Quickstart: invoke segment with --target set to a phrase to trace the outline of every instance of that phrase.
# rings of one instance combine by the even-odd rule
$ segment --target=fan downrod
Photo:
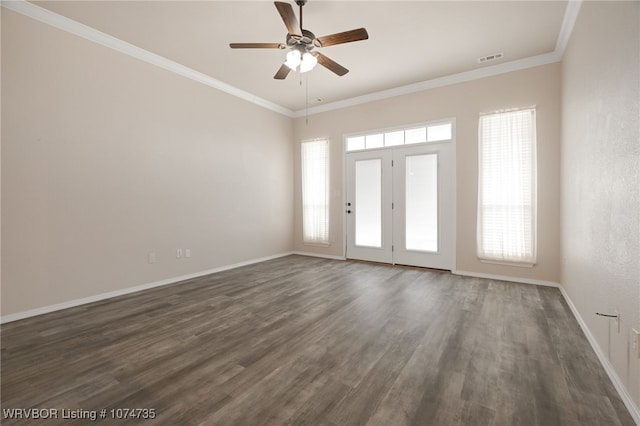
[[[296,3],[299,7],[299,17],[300,27],[302,30],[303,26],[303,6],[306,4],[307,0],[296,0]]]
[[[286,43],[230,43],[231,49],[287,49],[299,53],[301,58],[309,53],[316,58],[318,64],[339,76],[345,75],[349,70],[321,53],[311,51],[315,48],[321,48],[369,39],[368,33],[364,27],[328,35],[317,37],[310,31],[303,28],[303,7],[309,0],[293,0],[299,7],[299,23],[290,1],[274,1],[275,6],[287,29]],[[277,81],[285,79],[291,70],[288,63],[284,62],[274,77]]]

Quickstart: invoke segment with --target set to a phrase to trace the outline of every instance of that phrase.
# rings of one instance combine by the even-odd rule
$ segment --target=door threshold
[[[452,270],[424,267],[411,265],[395,264],[388,263],[384,262],[379,262],[364,260],[347,258],[346,261],[350,262],[367,264],[380,266],[395,267],[395,268],[412,269],[440,273],[452,273]]]

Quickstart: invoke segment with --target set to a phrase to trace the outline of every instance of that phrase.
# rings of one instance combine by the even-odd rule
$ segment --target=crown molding
[[[5,8],[75,35],[125,54],[192,80],[224,92],[265,108],[290,117],[294,116],[293,111],[228,84],[188,67],[119,39],[110,35],[31,3],[25,0],[2,0],[1,5]]]
[[[487,67],[450,75],[421,82],[351,98],[310,108],[307,110],[301,110],[295,111],[294,116],[299,117],[340,109],[389,98],[423,91],[436,88],[470,81],[502,74],[548,64],[558,62],[563,58],[555,52],[554,52],[503,63]]]
[[[568,0],[565,13],[554,51],[549,53],[503,63],[483,68],[446,76],[417,83],[360,96],[305,109],[298,110],[293,113],[296,118],[353,106],[393,97],[460,83],[539,66],[561,61],[579,13],[583,0]]]
[[[0,0],[3,7],[78,36],[190,79],[291,118],[295,118],[345,108],[370,102],[493,76],[561,61],[569,40],[583,0],[568,0],[567,5],[554,52],[494,65],[382,91],[372,93],[310,108],[293,111],[228,84],[171,60],[141,48],[24,0]]]
[[[573,28],[582,5],[582,0],[569,0],[565,12],[562,25],[558,37],[555,49],[555,53],[559,54],[562,58],[573,30]]]

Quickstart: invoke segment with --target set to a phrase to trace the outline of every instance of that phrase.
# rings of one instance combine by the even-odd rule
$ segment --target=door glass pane
[[[382,159],[373,159],[371,160],[355,161],[355,243],[357,246],[378,247],[382,247]]]
[[[406,237],[406,250],[413,250],[433,252],[438,252],[438,202],[437,161],[437,154],[406,156],[406,204],[405,213],[406,225],[405,229]]]

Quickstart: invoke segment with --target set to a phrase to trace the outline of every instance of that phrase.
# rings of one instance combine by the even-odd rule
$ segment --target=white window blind
[[[302,193],[303,215],[303,239],[305,243],[318,244],[329,244],[329,142],[325,140],[302,142],[301,149]]]
[[[479,163],[477,231],[477,252],[480,259],[499,262],[514,262],[529,266],[536,263],[537,166],[536,161],[536,112],[534,108],[520,110],[489,114],[480,117],[479,126]]]

